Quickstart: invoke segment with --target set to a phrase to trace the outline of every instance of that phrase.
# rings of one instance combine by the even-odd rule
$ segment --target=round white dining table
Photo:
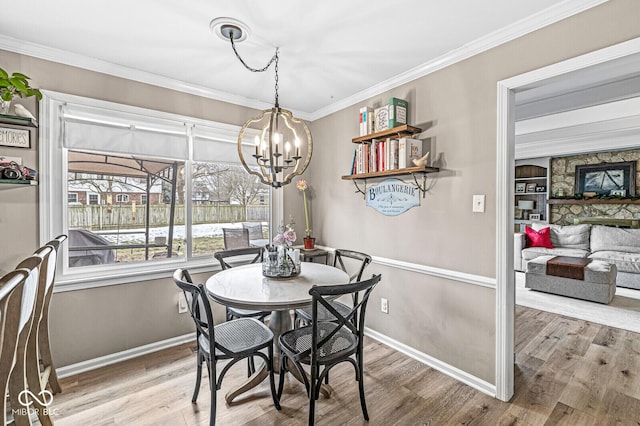
[[[290,310],[309,306],[312,300],[309,290],[314,286],[346,284],[350,281],[347,273],[338,268],[318,263],[302,262],[300,275],[284,279],[268,278],[262,275],[262,267],[261,263],[240,266],[220,271],[207,279],[205,287],[210,298],[223,305],[241,309],[247,309],[261,311],[272,311],[269,321],[269,327],[274,334],[274,368],[278,369],[280,362],[280,350],[278,344],[278,340],[281,333],[293,328]],[[255,386],[266,377],[266,369],[262,369],[251,377],[239,388],[227,394],[226,399],[229,403],[238,395]]]

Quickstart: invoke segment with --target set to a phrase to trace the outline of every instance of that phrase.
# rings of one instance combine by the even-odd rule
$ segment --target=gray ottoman
[[[617,270],[615,265],[603,261],[593,260],[584,268],[584,280],[579,280],[549,275],[546,274],[547,262],[555,256],[544,255],[531,260],[527,264],[525,275],[525,288],[591,301],[607,304],[613,299],[616,289],[616,278]]]

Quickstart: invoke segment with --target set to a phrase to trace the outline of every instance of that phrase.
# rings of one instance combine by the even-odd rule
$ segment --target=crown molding
[[[245,97],[166,77],[156,74],[116,64],[90,57],[17,39],[0,34],[0,49],[59,63],[139,82],[216,100],[261,110],[272,108],[272,104]]]
[[[434,59],[348,97],[312,112],[291,110],[296,116],[308,121],[316,120],[424,76],[527,34],[603,3],[608,0],[567,0],[487,35]],[[165,88],[260,110],[272,108],[271,104],[194,84],[189,83],[115,64],[89,57],[20,40],[0,34],[0,49],[77,67]]]
[[[311,121],[316,120],[368,99],[461,61],[542,28],[599,5],[608,0],[566,0],[555,6],[546,9],[487,35],[477,39],[459,48],[453,50],[441,56],[409,70],[339,101],[317,110],[311,114]]]

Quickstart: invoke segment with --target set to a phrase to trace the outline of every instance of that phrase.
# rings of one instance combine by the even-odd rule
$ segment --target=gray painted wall
[[[635,0],[615,0],[449,67],[312,123],[315,153],[306,177],[312,186],[312,228],[320,244],[366,251],[376,256],[486,277],[495,277],[495,251],[496,81],[639,36],[640,3]],[[375,264],[368,272],[383,272],[383,281],[374,294],[368,316],[370,327],[493,384],[495,373],[495,313],[494,290]],[[54,294],[51,316],[53,349],[56,363],[62,366],[187,333],[192,329],[186,316],[177,314],[175,286],[168,279]],[[385,101],[391,96],[409,99],[411,104],[410,123],[429,127],[422,137],[433,137],[434,157],[441,159],[443,169],[421,205],[398,217],[386,217],[365,206],[362,196],[353,193],[353,184],[340,179],[349,169],[353,148],[351,138],[358,135],[357,108]],[[249,109],[24,56],[0,51],[0,63],[5,69],[18,70],[32,77],[36,87],[241,125],[253,112]],[[0,190],[0,232],[7,241],[21,240],[11,253],[1,250],[0,269],[8,270],[37,247],[37,204],[33,189]],[[285,188],[285,218],[292,212],[302,233],[304,215],[301,196],[292,184]],[[471,213],[472,194],[487,194],[485,214]],[[390,315],[379,313],[379,296],[390,300]],[[25,212],[18,217],[7,214],[16,208]]]

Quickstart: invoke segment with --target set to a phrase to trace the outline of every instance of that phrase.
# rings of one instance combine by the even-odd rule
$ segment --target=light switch
[[[472,212],[485,212],[485,195],[473,195],[473,205]]]

